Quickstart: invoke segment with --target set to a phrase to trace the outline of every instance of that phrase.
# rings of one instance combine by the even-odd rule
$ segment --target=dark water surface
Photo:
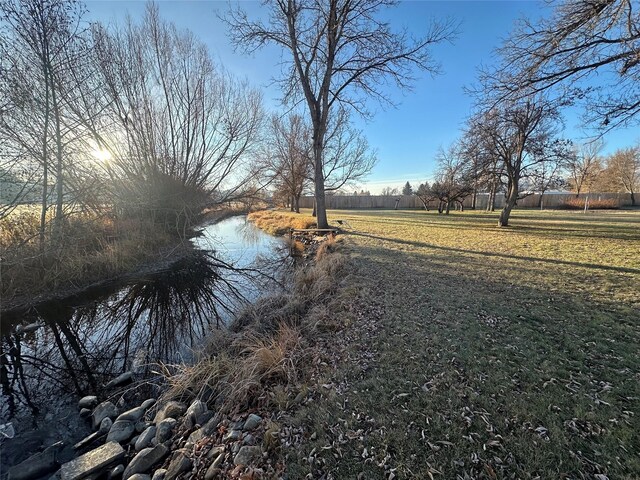
[[[145,276],[123,287],[104,288],[86,295],[43,304],[19,314],[5,315],[1,318],[2,336],[0,356],[0,473],[5,474],[8,467],[18,463],[39,450],[60,440],[71,444],[89,433],[87,422],[79,417],[76,403],[84,395],[97,394],[101,400],[109,397],[114,403],[125,400],[126,391],[109,392],[104,390],[104,384],[126,370],[134,372],[135,397],[156,396],[159,379],[157,372],[162,363],[189,362],[208,331],[224,324],[243,303],[253,300],[272,283],[270,279],[282,263],[282,242],[265,234],[246,221],[246,217],[233,217],[203,228],[201,234],[192,240],[195,247],[193,254],[174,263],[169,267]]]

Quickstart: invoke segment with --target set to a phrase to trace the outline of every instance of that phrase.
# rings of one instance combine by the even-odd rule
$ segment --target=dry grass
[[[303,229],[312,228],[316,226],[315,218],[310,215],[297,214],[292,212],[269,210],[253,212],[248,215],[248,219],[256,224],[257,227],[272,235],[282,235],[289,232],[290,229]]]
[[[188,399],[201,398],[225,411],[259,406],[264,407],[286,408],[304,390],[318,353],[315,343],[321,332],[337,328],[335,318],[331,313],[337,301],[346,301],[339,295],[335,295],[340,284],[338,279],[345,265],[345,256],[338,252],[334,241],[317,251],[314,262],[298,268],[293,276],[290,291],[265,296],[239,313],[228,330],[212,332],[208,346],[194,365],[165,366],[163,373],[167,376],[170,386],[165,397]]]
[[[562,478],[599,480],[640,478],[640,366],[638,354],[640,330],[640,210],[584,213],[515,211],[509,229],[495,227],[497,214],[466,212],[446,216],[424,211],[330,211],[354,227],[346,240],[352,253],[350,264],[360,294],[356,327],[342,332],[337,340],[345,354],[324,381],[338,386],[295,415],[308,434],[315,432],[318,438],[303,445],[297,459],[288,461],[290,478],[332,476],[336,478],[429,478],[540,479]]]
[[[117,220],[108,215],[76,214],[67,218],[62,237],[51,242],[52,232],[48,231],[44,250],[40,249],[38,238],[39,215],[35,207],[24,207],[17,210],[0,221],[0,240],[1,278],[0,295],[3,309],[34,301],[41,297],[66,294],[98,282],[108,280],[125,273],[129,273],[148,263],[160,261],[159,254],[176,244],[176,237],[162,231],[149,221]]]

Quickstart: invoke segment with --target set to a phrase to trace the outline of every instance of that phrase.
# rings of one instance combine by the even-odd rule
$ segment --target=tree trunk
[[[299,207],[300,201],[300,196],[302,195],[298,195],[294,197],[295,205],[294,204],[294,209],[296,213],[300,213],[300,205]]]
[[[58,239],[61,237],[62,231],[63,209],[63,192],[64,194],[63,184],[64,180],[63,175],[63,151],[60,121],[60,111],[53,80],[51,70],[49,70],[52,84],[51,93],[51,97],[54,116],[56,151],[56,208],[54,225],[55,235]]]
[[[315,196],[314,199],[312,213],[312,217],[316,217],[317,212],[316,205]]]
[[[504,208],[501,212],[499,219],[498,225],[501,227],[505,227],[509,225],[509,218],[512,210],[516,204],[518,196],[518,179],[514,177],[509,183],[508,192]]]
[[[42,153],[43,173],[43,182],[41,206],[40,221],[39,236],[40,252],[44,252],[45,231],[46,225],[47,199],[48,195],[48,129],[50,112],[49,97],[49,84],[45,69],[44,73],[45,79],[45,113],[44,120],[43,143]]]
[[[630,192],[631,200],[631,204],[632,206],[636,206],[636,204],[635,195],[633,191]]]
[[[320,131],[319,127],[314,125],[314,145],[313,147],[314,163],[315,204],[317,227],[319,229],[324,229],[329,228],[326,211],[325,194],[323,163],[323,136]]]
[[[448,215],[449,215],[450,211],[451,202],[449,201],[446,202],[446,207],[445,214]]]

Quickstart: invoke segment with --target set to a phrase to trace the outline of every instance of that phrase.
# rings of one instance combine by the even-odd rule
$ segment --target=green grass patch
[[[444,478],[507,478],[640,479],[640,211],[588,212],[514,211],[509,229],[496,227],[497,213],[464,212],[446,216],[428,211],[330,211],[331,219],[344,219],[352,228],[346,234],[360,293],[358,321],[336,338],[341,357],[337,371],[328,373],[325,381],[335,387],[298,412],[295,420],[317,436],[305,442],[299,456],[288,463],[292,477],[328,472],[338,478]]]

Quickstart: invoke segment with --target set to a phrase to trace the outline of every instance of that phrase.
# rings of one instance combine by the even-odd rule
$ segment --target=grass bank
[[[468,212],[444,216],[426,211],[329,211],[330,218],[345,219],[352,228],[345,238],[351,253],[348,269],[354,272],[352,287],[359,291],[354,324],[335,337],[336,372],[326,371],[322,382],[330,387],[296,412],[292,424],[304,429],[303,443],[287,462],[290,478],[331,476],[335,478],[520,478],[631,479],[640,478],[640,226],[640,211],[574,213],[564,212],[514,211],[510,229],[496,228],[496,214]]]
[[[286,419],[303,404],[309,401],[318,387],[316,375],[325,365],[323,343],[344,327],[345,318],[335,315],[351,302],[354,293],[349,287],[349,276],[346,272],[347,256],[341,252],[340,242],[330,239],[320,244],[312,258],[296,266],[287,276],[283,290],[265,295],[236,315],[229,328],[212,331],[204,348],[194,364],[163,366],[169,386],[165,398],[188,402],[196,398],[203,400],[217,412],[217,430],[206,442],[216,444],[226,452],[223,461],[215,464],[217,478],[275,478],[283,473],[286,451],[283,446],[290,446],[296,434],[288,427]],[[254,461],[250,467],[235,465],[230,442],[226,434],[229,428],[248,413],[258,413],[267,420],[259,429],[252,432],[252,445],[259,446],[264,455]],[[287,215],[281,215],[283,225],[276,226],[276,220],[270,219],[270,227],[284,228],[291,223]],[[204,475],[211,461],[203,463],[201,470]]]
[[[302,229],[311,228],[316,226],[316,219],[309,214],[297,214],[293,212],[270,210],[261,210],[249,214],[248,219],[254,223],[259,228],[272,235],[282,235],[289,232],[290,229]]]
[[[0,290],[1,306],[3,310],[21,307],[51,298],[66,296],[97,284],[107,283],[155,264],[161,266],[187,253],[191,247],[188,241],[149,220],[141,219],[120,219],[108,214],[74,214],[66,219],[63,232],[55,241],[51,240],[52,232],[47,232],[47,241],[42,250],[38,240],[39,213],[37,207],[21,207],[0,221]],[[206,217],[214,221],[225,217],[226,212],[213,212]]]

